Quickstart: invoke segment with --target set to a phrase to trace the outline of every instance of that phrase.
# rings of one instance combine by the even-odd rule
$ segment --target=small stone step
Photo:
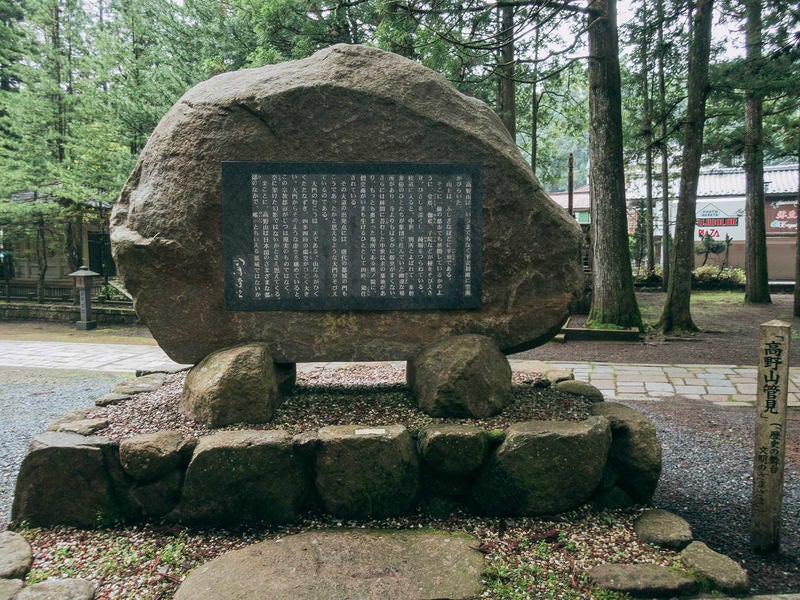
[[[737,563],[730,558],[709,548],[705,543],[694,541],[681,553],[681,562],[686,568],[695,570],[710,581],[714,588],[725,593],[736,595],[741,595],[747,593],[749,589],[749,581],[747,572]]]
[[[674,550],[682,550],[694,539],[690,524],[685,520],[677,515],[661,509],[651,509],[643,512],[634,524],[634,530],[641,541],[647,543]]]
[[[693,594],[698,592],[699,584],[694,580],[673,572],[662,566],[654,564],[616,564],[606,563],[595,567],[589,570],[588,575],[600,588],[611,591],[628,594],[636,598],[668,598]]]

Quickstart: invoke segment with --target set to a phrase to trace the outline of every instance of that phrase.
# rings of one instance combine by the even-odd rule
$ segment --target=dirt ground
[[[605,342],[587,341],[551,342],[513,357],[557,361],[579,361],[658,364],[695,364],[756,365],[758,357],[759,325],[776,318],[792,324],[792,346],[790,352],[790,366],[800,366],[800,319],[793,317],[793,296],[789,294],[773,294],[769,305],[748,305],[743,302],[743,292],[695,292],[692,296],[691,314],[700,331],[690,335],[664,337],[651,330],[642,342]],[[664,302],[665,294],[660,292],[639,292],[637,296],[643,319],[651,326],[658,321]]]

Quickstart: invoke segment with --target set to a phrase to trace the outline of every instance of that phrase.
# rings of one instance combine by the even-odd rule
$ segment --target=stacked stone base
[[[656,487],[661,465],[654,429],[640,413],[612,403],[601,403],[596,415],[581,422],[533,421],[511,425],[504,433],[488,432],[475,427],[457,425],[431,426],[413,434],[401,426],[332,426],[296,436],[277,430],[223,431],[195,440],[173,431],[139,435],[118,443],[103,437],[67,432],[46,432],[33,440],[19,472],[12,514],[12,524],[98,526],[103,524],[159,519],[188,523],[276,523],[292,521],[311,511],[349,519],[381,518],[411,513],[421,506],[463,507],[478,514],[507,515],[540,515],[569,510],[590,501],[624,503],[648,501]]]

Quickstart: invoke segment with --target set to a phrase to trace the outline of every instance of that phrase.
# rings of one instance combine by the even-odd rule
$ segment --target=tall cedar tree
[[[745,301],[749,303],[770,303],[767,261],[766,232],[764,209],[763,103],[758,76],[747,78],[754,84],[745,91],[745,125],[744,156],[746,180],[746,220],[745,263],[746,280],[745,289]],[[746,56],[751,69],[758,70],[762,59],[762,41],[761,0],[746,0]]]
[[[642,323],[634,292],[627,232],[627,219],[624,182],[621,95],[618,40],[616,18],[616,0],[589,0],[589,34],[590,188],[592,203],[593,296],[587,323],[592,324],[608,324],[623,327],[641,327]]]
[[[670,278],[664,307],[659,324],[664,333],[676,331],[697,331],[690,312],[691,279],[694,262],[694,236],[696,217],[696,198],[703,143],[706,98],[708,91],[708,70],[711,40],[711,29],[713,14],[713,0],[697,0],[693,17],[692,34],[690,45],[687,90],[687,105],[683,128],[682,166],[673,250],[671,259]]]

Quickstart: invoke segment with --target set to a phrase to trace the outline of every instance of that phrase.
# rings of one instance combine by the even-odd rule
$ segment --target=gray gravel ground
[[[752,492],[754,408],[722,407],[709,403],[670,398],[660,402],[648,401],[624,403],[645,413],[656,426],[663,451],[663,465],[662,476],[653,501],[655,505],[683,516],[692,526],[695,538],[740,562],[749,572],[754,594],[777,590],[783,592],[800,592],[800,469],[796,463],[786,465],[780,553],[775,555],[758,555],[750,551],[749,534]],[[788,434],[791,439],[798,434],[798,415],[790,412]]]
[[[121,374],[78,371],[0,367],[0,530],[5,530],[9,519],[12,497],[18,469],[30,440],[36,435],[44,431],[50,421],[68,411],[93,406],[93,399],[106,393],[111,387],[127,376]]]

